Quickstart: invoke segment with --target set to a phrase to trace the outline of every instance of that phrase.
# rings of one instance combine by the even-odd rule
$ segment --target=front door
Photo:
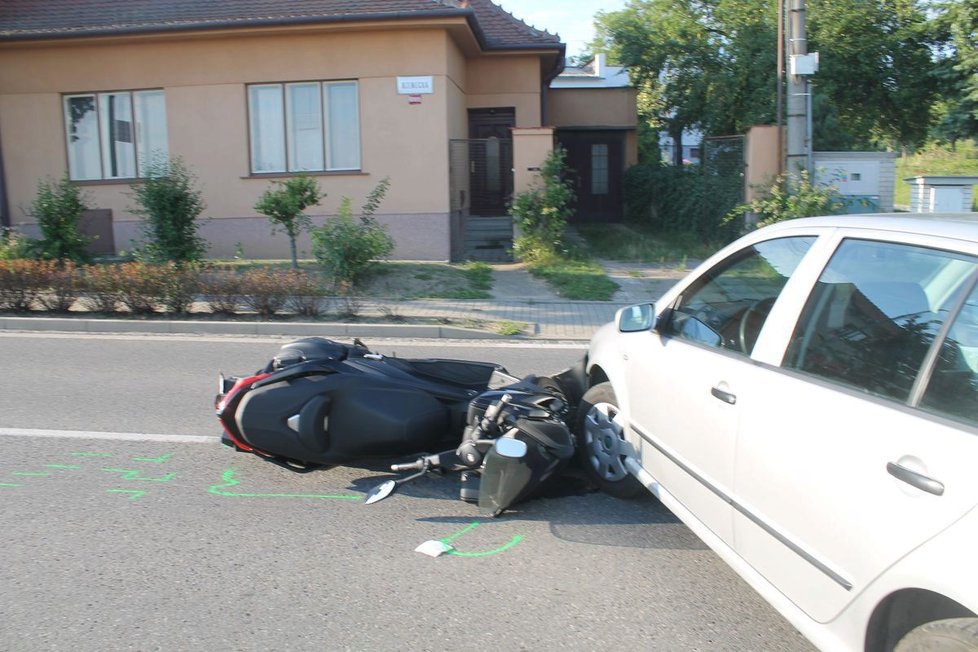
[[[575,182],[575,192],[577,197],[575,221],[589,221],[596,222],[619,221],[622,216],[623,201],[624,131],[562,131],[557,133],[557,140],[567,152],[567,163]]]
[[[512,129],[515,125],[515,108],[491,108],[487,109],[473,109],[469,111],[469,139],[470,214],[476,216],[502,216],[507,214],[507,204],[511,198],[513,189],[512,154]]]

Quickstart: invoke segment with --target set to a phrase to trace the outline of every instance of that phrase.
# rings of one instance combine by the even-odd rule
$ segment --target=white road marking
[[[10,428],[0,428],[0,436],[42,437],[132,441],[149,441],[175,443],[219,443],[220,436],[173,435],[163,434],[84,431]]]

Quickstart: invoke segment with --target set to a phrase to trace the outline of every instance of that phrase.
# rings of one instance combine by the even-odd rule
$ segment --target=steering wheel
[[[769,312],[777,297],[768,297],[753,302],[742,314],[740,319],[738,331],[740,348],[744,353],[749,355],[755,343],[761,327],[756,328],[750,334],[750,340],[748,343],[748,325],[751,321],[753,316],[761,319],[760,326],[763,326],[763,321]]]

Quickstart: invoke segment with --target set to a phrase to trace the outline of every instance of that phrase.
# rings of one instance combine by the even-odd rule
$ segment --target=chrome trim
[[[674,464],[714,494],[748,519],[846,590],[851,591],[853,587],[852,582],[830,568],[791,540],[724,492],[691,469],[631,422],[630,428],[645,441]]]
[[[945,488],[943,483],[937,480],[912,470],[897,463],[889,462],[886,467],[888,473],[897,479],[910,485],[922,491],[930,493],[937,496],[942,496]]]

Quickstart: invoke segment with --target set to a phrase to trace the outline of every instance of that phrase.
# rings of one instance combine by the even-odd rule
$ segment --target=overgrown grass
[[[689,260],[702,260],[718,250],[724,242],[704,242],[702,238],[692,233],[655,233],[647,227],[636,224],[616,223],[614,224],[584,224],[575,226],[593,256],[600,258],[621,261],[655,263],[684,263]]]
[[[916,153],[898,158],[896,162],[896,174],[895,203],[899,205],[910,205],[910,186],[904,179],[921,175],[953,176],[978,176],[978,145],[974,140],[959,142],[953,152],[947,146],[931,145]],[[978,211],[978,193],[975,193],[972,209]]]
[[[565,299],[578,300],[607,301],[611,299],[620,286],[609,278],[600,264],[591,259],[584,249],[576,246],[560,255],[552,253],[538,252],[534,259],[527,262],[529,271],[535,276],[544,279],[557,294]]]

